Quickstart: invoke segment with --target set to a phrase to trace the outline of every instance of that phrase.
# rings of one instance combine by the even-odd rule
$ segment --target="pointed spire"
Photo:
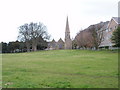
[[[68,16],[67,17],[66,25],[65,36],[65,49],[72,49],[72,42],[70,36],[70,31],[69,27]]]
[[[70,32],[69,27],[68,16],[67,17],[66,24],[66,28],[65,32]]]

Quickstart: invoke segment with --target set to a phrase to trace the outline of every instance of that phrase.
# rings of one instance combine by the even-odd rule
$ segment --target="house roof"
[[[107,22],[104,22],[104,24],[102,28],[100,29],[103,30],[104,30],[108,28],[109,21],[105,21]]]
[[[113,17],[112,19],[118,24],[120,24],[120,17]]]

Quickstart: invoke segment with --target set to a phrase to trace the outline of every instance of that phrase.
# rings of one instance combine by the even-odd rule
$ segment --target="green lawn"
[[[117,52],[107,51],[99,51],[79,50],[53,50],[51,51],[44,51],[25,53],[5,54],[4,53],[2,57],[3,59],[2,63],[3,65],[3,73],[2,71],[3,79],[3,84],[2,84],[4,88],[8,87],[9,88],[118,88],[118,56]]]

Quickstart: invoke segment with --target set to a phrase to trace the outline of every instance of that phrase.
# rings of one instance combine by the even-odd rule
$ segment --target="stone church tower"
[[[70,37],[70,31],[69,27],[68,16],[67,18],[66,24],[65,35],[65,49],[72,49],[72,41]]]

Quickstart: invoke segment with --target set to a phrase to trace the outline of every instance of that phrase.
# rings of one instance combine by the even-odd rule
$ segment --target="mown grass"
[[[44,51],[25,53],[3,54],[3,73],[2,71],[3,78],[3,82],[2,86],[5,88],[118,88],[118,56],[117,52],[107,51],[99,51],[79,50],[53,50],[51,51]]]

